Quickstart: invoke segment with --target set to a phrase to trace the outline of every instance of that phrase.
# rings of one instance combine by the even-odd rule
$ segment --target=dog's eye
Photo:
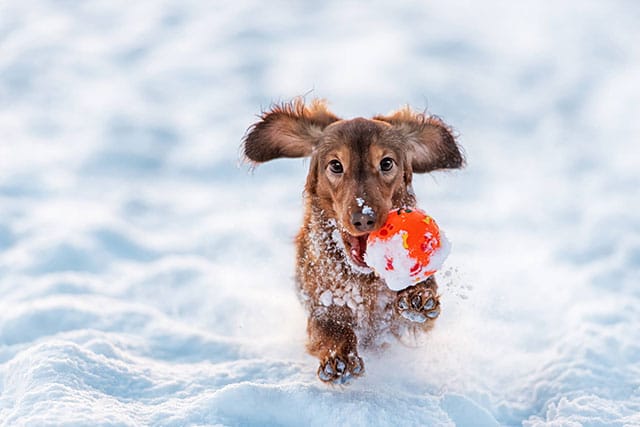
[[[393,168],[394,164],[394,160],[388,157],[386,157],[381,160],[380,164],[380,168],[383,172],[387,172],[391,170]]]
[[[344,171],[342,164],[337,160],[333,160],[329,162],[329,168],[332,173],[338,174],[342,174]]]

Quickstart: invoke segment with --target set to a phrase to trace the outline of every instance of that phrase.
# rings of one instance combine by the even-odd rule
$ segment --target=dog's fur
[[[465,162],[450,128],[437,117],[414,112],[407,107],[387,116],[342,120],[328,110],[324,102],[316,100],[307,105],[299,98],[291,103],[275,106],[250,128],[244,140],[244,154],[252,162],[259,163],[278,158],[312,157],[305,189],[305,209],[303,225],[297,237],[297,260],[296,277],[300,296],[309,313],[307,350],[321,361],[317,376],[325,382],[341,383],[364,373],[364,364],[358,353],[358,347],[378,347],[384,344],[389,334],[399,337],[410,331],[429,330],[440,311],[436,282],[433,276],[423,282],[399,292],[393,291],[365,265],[363,258],[368,233],[382,227],[390,209],[417,205],[412,188],[412,173],[427,173],[438,169],[459,168]]]

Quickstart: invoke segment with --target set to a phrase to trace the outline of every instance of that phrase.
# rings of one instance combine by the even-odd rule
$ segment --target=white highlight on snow
[[[367,215],[373,214],[374,213],[373,209],[369,206],[365,204],[365,200],[357,196],[356,200],[357,204],[361,209],[361,213]]]
[[[446,235],[442,229],[439,230],[440,236],[440,247],[433,252],[427,265],[424,269],[428,271],[433,270],[437,271],[441,269],[445,261],[450,254],[452,246],[450,241],[447,239]]]
[[[333,300],[333,295],[331,291],[332,290],[325,290],[320,296],[320,301],[323,305],[327,307],[331,305]]]

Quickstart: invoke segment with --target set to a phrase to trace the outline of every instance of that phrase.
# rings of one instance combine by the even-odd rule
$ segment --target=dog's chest
[[[352,264],[349,260],[347,252],[334,220],[325,220],[321,222],[311,223],[309,228],[306,228],[306,238],[299,249],[298,279],[302,298],[305,303],[312,311],[321,310],[334,306],[348,308],[353,314],[358,326],[365,329],[378,322],[388,303],[387,298],[386,286],[370,271],[366,271]]]

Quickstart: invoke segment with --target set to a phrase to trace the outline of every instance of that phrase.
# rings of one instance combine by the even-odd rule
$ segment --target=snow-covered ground
[[[295,425],[492,426],[499,425],[607,426],[640,425],[640,6],[636,1],[428,2],[272,2],[4,0],[0,4],[0,425]],[[384,113],[408,103],[440,115],[458,131],[469,162],[465,170],[415,178],[415,185],[422,207],[436,218],[453,244],[452,253],[440,274],[443,311],[436,329],[414,349],[399,345],[382,355],[366,354],[367,374],[346,388],[324,386],[315,378],[316,361],[304,353],[305,317],[293,290],[293,239],[301,218],[301,192],[308,163],[289,159],[263,165],[253,173],[237,165],[239,141],[262,107],[303,94],[327,98],[336,114],[346,117]]]

